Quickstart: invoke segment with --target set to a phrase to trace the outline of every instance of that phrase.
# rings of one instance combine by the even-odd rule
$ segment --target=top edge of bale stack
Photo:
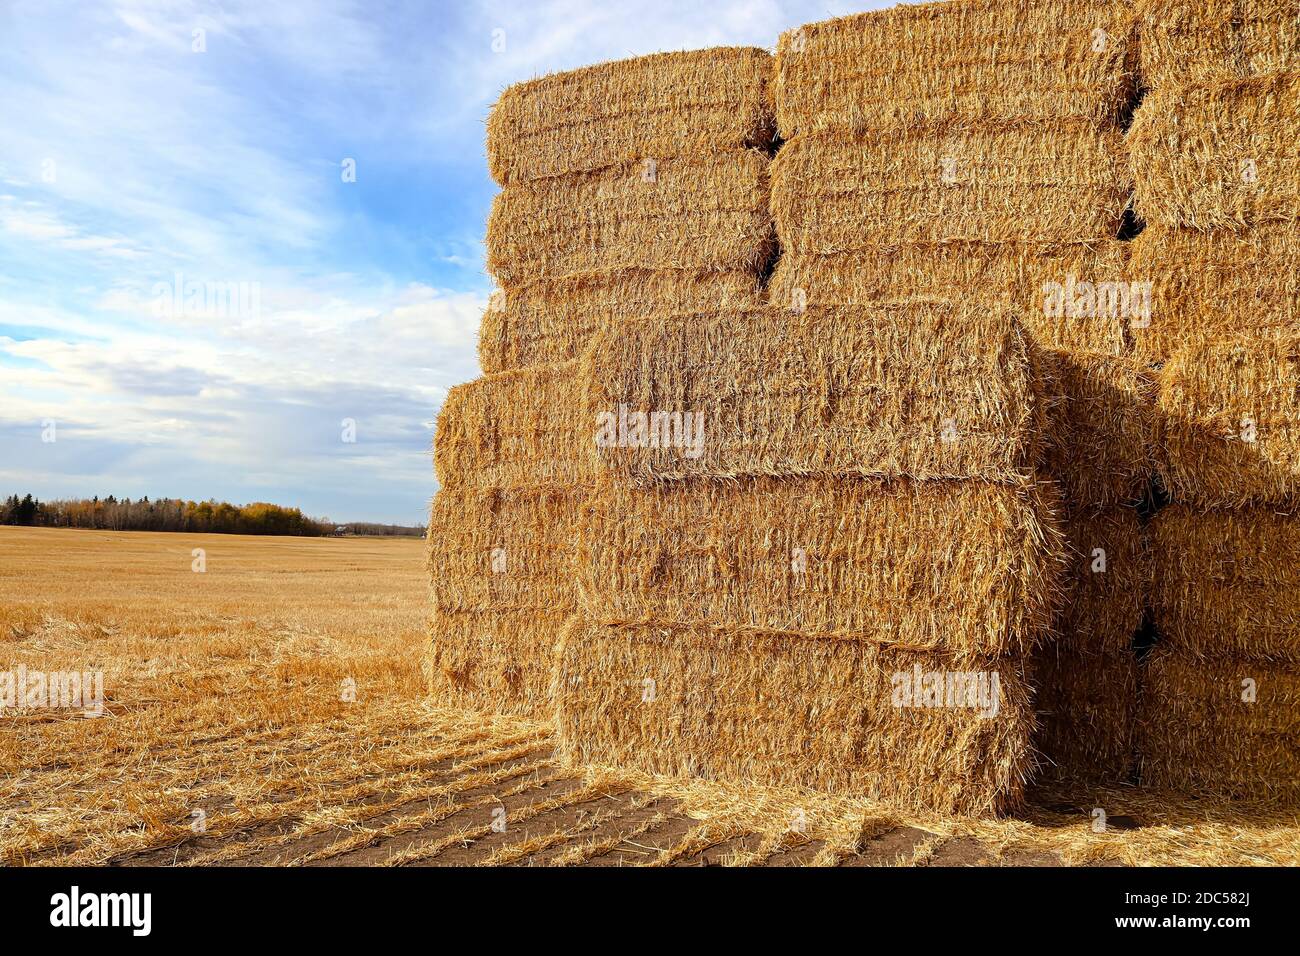
[[[1127,5],[1110,0],[954,0],[901,6],[806,25],[782,34],[778,44],[775,94],[778,129],[782,138],[825,128],[878,129],[882,126],[934,125],[978,121],[986,125],[1055,124],[1067,120],[1116,123],[1122,118],[1134,91],[1136,20]]]
[[[773,58],[767,50],[753,47],[718,47],[700,50],[662,53],[556,73],[506,88],[493,108],[488,123],[487,152],[491,174],[500,185],[594,170],[626,161],[769,146],[774,134],[769,85]]]
[[[1143,84],[1151,89],[1225,80],[1246,79],[1300,69],[1300,6],[1293,0],[1139,0],[1140,34],[1140,71]]]

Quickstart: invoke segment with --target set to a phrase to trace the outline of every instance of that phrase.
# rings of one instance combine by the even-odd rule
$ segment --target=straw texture
[[[1040,727],[1033,741],[1040,755],[1040,777],[1095,785],[1127,783],[1133,775],[1135,760],[1135,728],[1138,712],[1138,663],[1134,654],[1113,654],[1073,649],[1064,645],[1047,648],[1032,660],[1038,689],[1036,705]]]
[[[1129,282],[1127,263],[1128,243],[1108,240],[1052,244],[967,242],[902,244],[881,247],[875,254],[815,255],[783,254],[768,285],[770,304],[787,308],[798,301],[821,305],[866,304],[879,299],[976,299],[1008,303],[1034,341],[1046,348],[1119,356],[1125,350],[1132,317],[1123,307],[1122,296],[1109,296],[1109,290]]]
[[[1014,665],[1004,661],[989,667],[998,671],[1000,692],[996,716],[982,717],[977,709],[953,707],[906,708],[894,706],[894,674],[949,672],[954,665],[940,656],[908,653],[863,643],[651,624],[634,627],[600,627],[578,621],[565,632],[553,689],[558,705],[559,757],[568,764],[613,764],[663,774],[696,776],[757,786],[803,787],[843,794],[868,795],[909,808],[964,814],[998,812],[1018,804],[1029,765],[1033,714],[1024,680]]]
[[[595,332],[620,319],[660,312],[672,313],[755,306],[760,282],[755,274],[744,272],[694,272],[667,270],[628,269],[614,272],[584,273],[558,279],[526,283],[508,290],[484,315],[480,330],[479,355],[483,371],[490,373],[541,364],[554,364],[580,358]]]
[[[1300,517],[1263,507],[1228,511],[1199,511],[1182,505],[1161,509],[1152,522],[1154,560],[1156,568],[1153,607],[1162,645],[1186,660],[1223,658],[1300,662]]]
[[[429,567],[434,605],[440,608],[486,610],[537,608],[558,611],[575,607],[573,544],[580,504],[586,496],[586,490],[561,487],[520,490],[471,487],[459,490],[444,487],[434,498],[429,529]]]
[[[1205,230],[1243,228],[1275,222],[1295,224],[1300,214],[1300,73],[1280,75],[1201,86],[1177,86],[1155,91],[1145,99],[1126,138],[1135,178],[1135,206],[1138,216],[1149,224]]]
[[[1129,273],[1133,280],[1151,282],[1151,323],[1132,330],[1135,353],[1146,362],[1161,363],[1183,348],[1212,339],[1251,333],[1289,332],[1300,336],[1300,234],[1288,224],[1271,224],[1240,232],[1199,232],[1194,230],[1148,227],[1134,241]]]
[[[1300,802],[1300,670],[1294,665],[1187,660],[1181,654],[1158,648],[1147,662],[1144,673],[1142,718],[1140,732],[1142,784],[1206,796],[1262,800],[1291,807]],[[1254,701],[1244,699],[1253,688]]]
[[[1300,338],[1290,335],[1244,335],[1192,345],[1179,352],[1160,370],[1158,412],[1162,436],[1161,475],[1172,499],[1210,507],[1236,507],[1267,503],[1280,504],[1295,501],[1300,490],[1300,424],[1297,420],[1297,396],[1300,392]]]
[[[440,705],[547,721],[552,717],[550,687],[556,656],[556,639],[567,624],[567,613],[537,608],[478,610],[451,610],[434,608],[431,623],[431,649],[430,692]]]
[[[1060,483],[1067,500],[1080,506],[1100,506],[1138,502],[1146,496],[1152,476],[1156,473],[1156,427],[1153,416],[1154,381],[1141,364],[1127,357],[1096,356],[1084,353],[1044,352],[1042,358],[1060,398],[1051,404],[1043,469]]]
[[[986,126],[1032,121],[1050,125],[1069,120],[1103,123],[1118,119],[1131,92],[1135,53],[1133,16],[1126,5],[1105,0],[961,0],[952,3],[900,4],[894,8],[811,24],[783,34],[778,42],[776,91],[778,125],[784,138],[823,128],[868,130],[909,125],[976,122]]]
[[[713,628],[754,629],[971,656],[1023,654],[1050,636],[1064,565],[1064,540],[1055,520],[1055,489],[974,482],[941,482],[757,479],[723,483],[677,482],[648,493],[613,482],[604,482],[580,520],[579,600],[587,619],[599,623],[624,623],[655,619],[689,624],[702,632]]]
[[[638,268],[701,270],[760,270],[773,250],[773,234],[768,205],[768,155],[757,150],[749,150],[687,158],[683,157],[625,163],[594,172],[509,186],[495,198],[487,229],[488,269],[505,285],[584,272]]]
[[[784,144],[772,164],[771,207],[783,251],[797,255],[834,255],[868,252],[881,245],[909,242],[976,241],[1061,242],[1115,238],[1130,200],[1131,184],[1119,133],[1081,125],[1046,128],[1023,126],[994,131],[968,126],[942,132],[911,130],[887,136],[874,133],[850,138],[839,134],[801,135]]]
[[[1064,585],[1065,598],[1058,626],[1060,647],[1071,652],[1101,654],[1112,657],[1132,657],[1132,641],[1141,624],[1145,608],[1152,589],[1152,560],[1147,541],[1136,511],[1130,508],[1114,506],[1101,510],[1081,509],[1070,515],[1064,523],[1069,544],[1070,566]]]
[[[1059,639],[1033,656],[1040,728],[1035,744],[1042,756],[1044,776],[1096,783],[1127,782],[1133,769],[1138,669],[1132,643],[1142,621],[1152,583],[1152,562],[1137,512],[1121,506],[1097,511],[1086,509],[1074,512],[1065,522],[1071,564],[1063,585],[1065,597],[1057,624]]]
[[[492,110],[488,123],[487,150],[490,172],[501,185],[575,172],[585,172],[646,157],[694,156],[703,153],[768,146],[774,134],[769,88],[773,59],[768,51],[755,48],[713,48],[701,50],[657,54],[554,74],[507,88]]]
[[[596,335],[589,362],[588,412],[619,420],[618,436],[607,438],[598,454],[618,477],[643,483],[690,476],[842,476],[1022,479],[1040,452],[1044,414],[1037,390],[1042,388],[1019,329],[1002,311],[979,305],[909,302],[857,307],[811,307],[801,314],[778,309],[647,318]],[[660,437],[652,427],[647,441],[622,428],[623,413],[693,413],[697,427],[695,448]]]
[[[1145,85],[1159,89],[1168,86],[1264,76],[1273,73],[1300,69],[1300,9],[1293,0],[1140,0],[1140,72]]]
[[[591,419],[581,412],[582,390],[579,380],[579,361],[492,374],[451,389],[438,417],[434,449],[435,472],[442,487],[517,488],[579,486],[592,481],[599,465],[593,453]]]

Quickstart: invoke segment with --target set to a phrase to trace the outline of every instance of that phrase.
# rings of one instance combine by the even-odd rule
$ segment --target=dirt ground
[[[100,717],[65,707],[0,711],[0,857],[11,865],[593,865],[921,866],[1231,864],[1300,864],[1300,814],[1257,807],[1211,804],[1134,789],[1040,792],[1017,818],[971,820],[902,814],[863,800],[646,777],[610,769],[558,767],[546,726],[437,709],[426,695],[423,542],[410,539],[309,539],[0,528],[0,670],[103,672],[104,705]]]

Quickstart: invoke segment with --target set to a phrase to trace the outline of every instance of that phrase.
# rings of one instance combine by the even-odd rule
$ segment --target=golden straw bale
[[[1161,437],[1160,472],[1172,499],[1208,507],[1236,508],[1252,504],[1282,504],[1295,501],[1300,490],[1300,421],[1296,421],[1300,391],[1300,337],[1287,334],[1257,334],[1195,343],[1176,353],[1160,370],[1157,412]]]
[[[1020,126],[996,132],[969,126],[944,131],[914,130],[887,136],[878,131],[856,137],[833,134],[799,136],[784,144],[771,165],[771,206],[783,252],[799,255],[869,254],[885,244],[972,241],[1048,243],[1111,239],[1118,235],[1132,190],[1120,132],[1079,125],[1048,128]]]
[[[520,488],[590,484],[599,469],[592,442],[591,418],[582,413],[583,390],[578,379],[581,363],[577,360],[566,363],[538,366],[487,375],[451,389],[439,415],[434,445],[435,472],[442,487]]]
[[[599,171],[508,186],[495,198],[487,230],[488,268],[503,285],[586,272],[635,268],[702,270],[762,270],[771,255],[775,243],[768,206],[768,156],[756,149],[686,158],[654,158],[612,166]]]
[[[531,607],[520,609],[463,610],[434,609],[430,628],[432,643],[430,688],[433,699],[440,705],[480,711],[515,715],[543,721],[551,720],[550,683],[555,665],[557,638],[567,624],[569,612]]]
[[[561,487],[525,489],[443,488],[433,498],[428,538],[428,560],[434,606],[447,609],[520,609],[531,607],[558,611],[576,606],[573,557],[577,517],[587,490]]]
[[[780,632],[974,656],[1025,652],[1050,635],[1064,568],[1064,540],[1055,520],[1055,489],[979,482],[743,479],[724,483],[675,482],[650,492],[604,481],[581,516],[578,569],[580,604],[588,621],[618,623],[655,619],[698,625]]]
[[[772,70],[772,54],[760,48],[713,48],[683,52],[662,53],[557,73],[507,88],[492,110],[488,121],[487,152],[490,171],[500,184],[593,170],[649,156],[668,157],[767,146],[775,133],[769,87]]]
[[[1148,370],[1131,358],[1060,352],[1043,352],[1039,359],[1050,371],[1046,376],[1059,398],[1051,402],[1042,470],[1060,483],[1065,499],[1079,506],[1100,506],[1138,502],[1147,495],[1151,479],[1156,474],[1156,425],[1154,421],[1154,383]]]
[[[1300,804],[1300,666],[1249,661],[1189,659],[1177,651],[1157,647],[1144,667],[1142,707],[1138,733],[1142,784],[1205,796],[1263,800],[1289,806]]]
[[[1058,624],[1059,644],[1067,652],[1102,654],[1113,657],[1131,656],[1133,638],[1140,626],[1152,587],[1152,557],[1136,510],[1127,507],[1113,506],[1102,509],[1080,508],[1069,515],[1064,523],[1069,549],[1069,569],[1064,582],[1064,599]]]
[[[1300,662],[1300,518],[1265,507],[1203,511],[1176,504],[1158,511],[1152,525],[1155,578],[1153,609],[1161,644],[1185,658],[1227,658]]]
[[[753,273],[628,269],[612,272],[584,273],[557,279],[526,283],[496,296],[482,320],[479,342],[480,364],[485,372],[498,372],[533,365],[563,362],[581,357],[596,330],[620,318],[658,312],[691,312],[756,305],[760,281]]]
[[[1152,92],[1138,110],[1126,140],[1133,168],[1135,205],[1138,216],[1149,224],[1205,230],[1238,229],[1275,222],[1295,224],[1300,215],[1300,72],[1203,86],[1174,86]]]
[[[1132,329],[1135,352],[1148,363],[1163,363],[1176,351],[1196,341],[1250,332],[1289,332],[1300,335],[1300,232],[1288,224],[1270,224],[1242,232],[1202,231],[1148,227],[1132,243],[1130,279],[1151,284],[1151,324]]]
[[[1126,350],[1126,327],[1142,318],[1144,288],[1128,288],[1127,243],[1115,240],[1052,244],[1009,242],[910,243],[883,247],[866,255],[781,255],[768,287],[771,304],[786,307],[801,301],[821,305],[865,304],[875,300],[903,298],[999,300],[1009,302],[1036,343],[1046,348],[1117,356]]]
[[[777,47],[776,96],[778,126],[784,138],[819,129],[875,130],[908,125],[976,122],[985,127],[1034,121],[1048,126],[1074,119],[1096,124],[1119,119],[1131,94],[1135,52],[1135,23],[1128,6],[1108,0],[962,0],[897,7],[810,24],[782,34]]]
[[[593,625],[574,619],[562,639],[554,682],[560,757],[565,763],[625,766],[653,773],[872,796],[907,808],[957,814],[979,814],[1006,810],[1019,803],[1031,759],[1029,745],[1035,719],[1019,664],[1005,659],[957,666],[941,655],[907,652],[868,643],[652,623],[619,628]],[[982,676],[985,706],[969,706],[978,695],[947,692],[975,688]],[[908,700],[909,684],[921,692]]]
[[[1040,727],[1033,742],[1040,755],[1040,772],[1045,778],[1088,783],[1124,783],[1130,781],[1135,761],[1134,731],[1138,708],[1138,661],[1131,651],[1119,653],[1072,648],[1063,643],[1035,654],[1033,673],[1037,683],[1036,708]]]
[[[810,307],[801,314],[775,308],[637,319],[598,334],[587,357],[588,413],[595,423],[598,454],[618,476],[641,483],[692,476],[860,476],[1020,480],[1037,460],[1045,422],[1036,370],[1019,329],[1002,310],[974,304],[903,302],[841,307]]]
[[[1143,84],[1152,88],[1247,78],[1300,69],[1300,9],[1294,0],[1139,0],[1140,70]]]

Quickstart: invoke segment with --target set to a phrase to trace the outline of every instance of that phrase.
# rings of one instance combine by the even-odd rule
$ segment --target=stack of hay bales
[[[773,132],[768,97],[771,58],[767,51],[737,48],[663,54],[544,77],[506,89],[489,118],[488,151],[492,175],[504,187],[494,203],[488,230],[488,266],[502,286],[484,317],[479,340],[483,378],[452,389],[439,417],[434,462],[441,488],[433,501],[428,543],[433,603],[433,690],[444,703],[542,718],[551,716],[548,694],[557,637],[576,608],[573,559],[576,517],[596,478],[591,419],[581,418],[580,359],[596,332],[617,316],[751,305],[773,241],[767,201],[767,153]]]
[[[779,133],[786,141],[773,164],[773,209],[783,253],[768,290],[773,306],[860,303],[883,297],[918,296],[1007,304],[1029,332],[1053,392],[1042,471],[1061,484],[1073,565],[1068,578],[1072,594],[1058,623],[1061,639],[1041,653],[1037,671],[1043,727],[1037,741],[1049,770],[1065,775],[1121,780],[1131,772],[1138,666],[1130,644],[1142,618],[1148,573],[1142,531],[1132,505],[1145,497],[1152,472],[1149,378],[1131,353],[1128,327],[1141,311],[1126,281],[1127,244],[1118,240],[1132,192],[1120,124],[1133,98],[1134,25],[1123,5],[1103,0],[960,0],[891,9],[804,26],[781,37],[776,84]]]
[[[630,764],[655,772],[864,793],[911,807],[974,813],[1014,806],[1033,765],[1029,657],[1052,632],[1064,552],[1054,492],[1035,478],[1050,420],[1042,367],[1005,296],[966,301],[926,279],[908,284],[903,273],[861,272],[860,295],[790,277],[806,271],[836,273],[834,257],[868,266],[906,254],[923,270],[941,256],[952,274],[1013,285],[1039,257],[1090,258],[1117,229],[1128,199],[1116,133],[1099,114],[1115,107],[1099,95],[1061,138],[1030,117],[999,138],[967,136],[958,125],[903,124],[881,137],[873,114],[836,125],[833,111],[791,92],[782,65],[777,106],[789,139],[775,159],[772,207],[786,250],[773,299],[764,307],[632,316],[597,333],[584,376],[588,413],[608,423],[611,434],[600,451],[605,475],[580,524],[580,619],[566,634],[555,684],[562,756],[573,762]],[[810,91],[862,90],[823,66],[874,64],[913,28],[904,22],[873,51],[851,49],[842,65],[807,43]],[[951,204],[951,186],[925,180],[954,142],[966,162],[971,205]],[[1045,84],[1060,58],[1058,36],[1034,47],[1035,68]],[[949,72],[925,102],[950,112]],[[995,688],[991,713],[973,705],[981,683]],[[1060,86],[1087,82],[1094,68],[1071,51],[1081,69]],[[1042,190],[1053,165],[1080,171]],[[916,48],[907,64],[920,78],[929,50]],[[1039,228],[1023,241],[1024,222],[1037,207]],[[1105,82],[1124,83],[1122,69],[1101,70]]]
[[[1136,115],[1129,137],[1139,213],[1148,226],[1138,239],[1133,269],[1155,283],[1153,324],[1137,341],[1142,355],[1158,369],[1162,476],[1172,504],[1154,517],[1156,645],[1144,681],[1141,752],[1143,782],[1201,792],[1294,801],[1300,794],[1296,771],[1297,702],[1300,697],[1300,619],[1293,570],[1300,555],[1300,522],[1293,513],[1300,496],[1300,321],[1296,295],[1300,248],[1300,12],[1289,0],[1194,3],[1145,0],[1142,24],[1142,68],[1151,91]]]
[[[580,619],[566,635],[555,685],[562,757],[576,763],[617,763],[653,772],[875,796],[905,806],[965,814],[1001,810],[1016,804],[1031,766],[1034,716],[1024,668],[1030,654],[1052,631],[1063,551],[1050,492],[1031,478],[1044,427],[1040,381],[1019,327],[1005,307],[916,300],[844,306],[812,306],[798,315],[773,307],[633,319],[599,334],[587,358],[588,412],[628,417],[652,413],[703,422],[700,442],[610,442],[599,450],[607,475],[580,523]]]

